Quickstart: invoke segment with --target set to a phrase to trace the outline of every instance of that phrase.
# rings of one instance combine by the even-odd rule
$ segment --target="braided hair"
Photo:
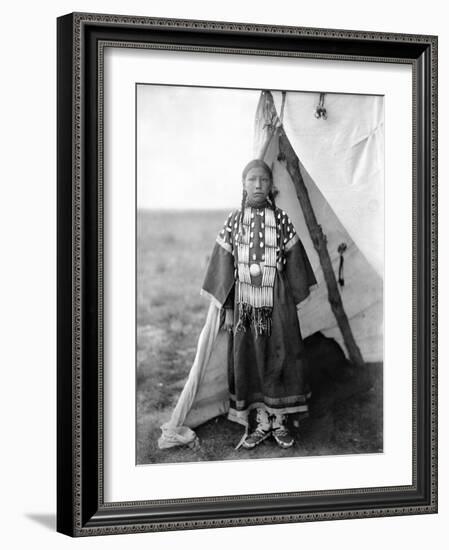
[[[281,229],[277,231],[278,255],[278,263],[282,264],[285,255],[284,248],[285,248],[284,241],[284,237]],[[272,186],[272,188],[268,194],[268,198],[272,205],[273,211],[277,211],[276,210],[275,196],[278,194],[278,190]]]

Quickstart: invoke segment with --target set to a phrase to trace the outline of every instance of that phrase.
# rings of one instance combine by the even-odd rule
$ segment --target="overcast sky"
[[[253,156],[254,119],[260,92],[252,90],[244,90],[152,85],[138,85],[137,94],[137,193],[138,207],[156,209],[228,209],[238,207],[241,199],[241,173],[244,166]]]

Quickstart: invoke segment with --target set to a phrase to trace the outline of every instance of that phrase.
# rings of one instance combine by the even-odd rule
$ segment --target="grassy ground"
[[[215,237],[229,212],[175,212],[167,213],[140,211],[138,216],[137,355],[137,463],[141,464],[290,456],[323,455],[382,452],[382,365],[372,364],[356,370],[342,364],[336,368],[332,363],[332,352],[314,363],[313,397],[309,416],[300,420],[299,429],[292,424],[292,429],[297,437],[296,446],[280,451],[273,440],[268,440],[254,451],[233,450],[242,435],[242,427],[228,421],[222,417],[211,420],[196,430],[201,442],[200,449],[177,448],[166,450],[158,450],[159,426],[168,419],[186,379],[195,355],[197,340],[205,319],[208,302],[198,294]]]

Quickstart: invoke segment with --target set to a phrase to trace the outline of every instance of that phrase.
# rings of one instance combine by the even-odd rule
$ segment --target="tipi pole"
[[[299,160],[283,128],[279,128],[279,150],[281,158],[285,159],[287,170],[295,186],[296,191],[314,247],[317,251],[327,287],[329,303],[334,314],[343,337],[350,360],[355,364],[360,366],[364,364],[363,358],[359,348],[355,340],[346,314],[343,305],[337,282],[327,247],[327,240],[316,218],[305,183],[300,170]]]

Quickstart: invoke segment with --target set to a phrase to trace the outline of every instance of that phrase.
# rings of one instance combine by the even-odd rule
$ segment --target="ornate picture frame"
[[[58,472],[57,531],[72,536],[80,536],[265,524],[427,513],[437,513],[437,37],[430,36],[260,25],[252,24],[75,13],[58,18],[58,168],[58,219],[58,352]],[[149,487],[147,500],[107,502],[104,497],[104,367],[103,315],[104,309],[104,223],[103,135],[104,47],[219,53],[226,56],[243,55],[278,58],[290,57],[408,65],[412,70],[412,135],[413,241],[412,352],[412,483],[408,485],[271,493],[249,494],[187,498],[180,493],[177,499],[155,499]]]

